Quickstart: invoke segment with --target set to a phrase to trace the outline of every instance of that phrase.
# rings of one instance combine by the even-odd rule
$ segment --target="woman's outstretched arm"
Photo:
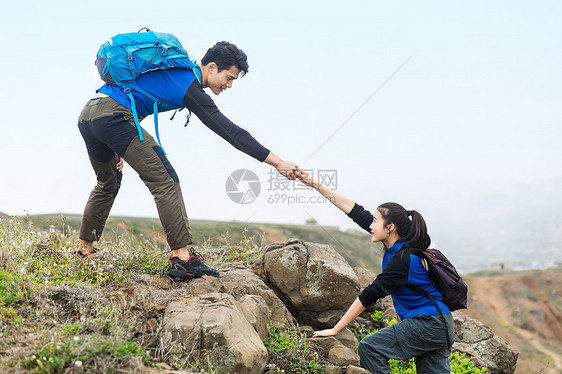
[[[302,183],[315,189],[346,214],[349,214],[355,205],[354,201],[339,192],[335,191],[313,179],[307,172],[302,170],[298,170],[297,176]]]

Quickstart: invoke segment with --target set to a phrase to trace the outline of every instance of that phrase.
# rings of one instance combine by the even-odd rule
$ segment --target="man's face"
[[[207,86],[211,89],[214,94],[219,95],[223,91],[228,88],[232,87],[233,81],[238,78],[239,74],[239,69],[234,65],[230,67],[230,69],[219,71],[215,64],[209,68],[209,73],[207,79]]]

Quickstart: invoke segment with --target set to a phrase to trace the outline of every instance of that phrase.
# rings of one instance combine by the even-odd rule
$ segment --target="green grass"
[[[148,354],[136,343],[116,338],[112,336],[90,336],[84,339],[77,336],[76,337],[60,339],[47,343],[32,355],[32,357],[24,362],[25,368],[33,368],[39,373],[55,373],[60,372],[66,367],[73,367],[79,370],[91,368],[96,368],[95,372],[104,373],[111,373],[116,371],[116,369],[124,367],[122,364],[126,363],[131,359],[138,356],[146,366],[153,366]]]
[[[376,273],[380,272],[382,255],[381,247],[370,242],[370,237],[367,233],[354,230],[341,231],[336,227],[326,227],[319,225],[298,225],[239,222],[234,221],[230,222],[189,220],[194,240],[200,246],[207,244],[217,247],[221,247],[238,244],[249,238],[254,238],[254,244],[259,246],[266,229],[280,229],[287,238],[298,238],[302,240],[330,245],[348,261],[352,267],[359,266],[364,267]],[[166,247],[165,237],[159,220],[155,218],[123,217],[110,217],[107,222],[104,237],[107,241],[117,242],[124,232],[133,237],[139,237],[142,233],[146,239],[161,246]],[[48,231],[51,225],[62,232],[78,230],[80,225],[80,216],[74,215],[52,215],[38,215],[30,217],[34,222],[36,226]]]
[[[167,274],[169,263],[169,249],[154,232],[144,233],[144,228],[151,225],[145,221],[137,224],[131,219],[119,229],[115,227],[95,245],[100,252],[85,258],[74,254],[78,241],[77,220],[60,217],[42,218],[39,226],[30,216],[24,220],[0,218],[0,348],[0,372],[28,370],[39,373],[86,372],[108,373],[130,371],[135,359],[150,367],[159,361],[166,362],[166,347],[160,347],[154,338],[158,332],[144,332],[144,321],[150,318],[160,321],[161,313],[135,309],[131,303],[107,301],[112,293],[143,281],[143,274],[159,277]],[[203,254],[211,267],[238,260],[248,264],[262,253],[263,230],[241,228],[233,231],[225,230],[216,241],[208,239],[195,249]],[[217,372],[210,363],[193,361],[175,369],[198,369],[205,368],[206,372]],[[314,373],[324,372],[318,361],[302,363]],[[299,337],[301,353],[308,355],[313,353],[306,345],[306,339]],[[19,345],[20,354],[15,357],[3,348]],[[101,295],[99,301],[94,295]],[[293,361],[289,365],[299,365]]]
[[[297,328],[290,329],[279,326],[270,325],[267,326],[269,335],[264,343],[268,351],[270,357],[270,361],[276,364],[277,372],[294,373],[325,373],[319,357],[306,338],[306,334],[302,332]]]
[[[0,307],[6,306],[26,300],[31,293],[31,289],[24,276],[16,273],[9,273],[4,270],[0,270]]]
[[[86,260],[74,254],[78,241],[78,236],[76,231],[67,227],[58,228],[51,224],[49,231],[33,231],[34,224],[30,220],[25,223],[12,219],[8,220],[0,219],[0,258],[8,259],[3,269],[4,277],[8,274],[15,279],[15,273],[26,279],[28,283],[34,283],[38,285],[64,285],[77,286],[83,284],[101,288],[108,284],[117,285],[124,283],[138,273],[165,274],[168,266],[168,251],[143,238],[142,234],[134,238],[125,232],[115,243],[103,240],[97,244],[100,253],[90,257]],[[13,287],[14,279],[11,286],[8,281],[3,281],[7,287]]]
[[[124,231],[112,241],[104,239],[97,243],[100,253],[83,258],[74,254],[78,241],[78,232],[63,219],[57,224],[50,223],[46,229],[40,229],[29,217],[26,221],[0,218],[0,348],[0,372],[10,372],[25,369],[39,373],[60,373],[69,369],[85,372],[111,373],[130,369],[134,358],[151,367],[156,357],[160,360],[164,359],[163,354],[154,353],[152,359],[147,350],[157,351],[154,346],[145,346],[147,334],[142,331],[142,318],[159,318],[158,315],[146,316],[126,303],[110,303],[106,297],[112,291],[139,281],[143,274],[161,276],[167,273],[169,252],[166,247],[145,238],[143,234],[134,235],[129,231]],[[89,299],[97,290],[103,290],[100,303]],[[79,297],[79,301],[67,299],[61,300],[68,292]],[[6,350],[18,347],[20,353],[15,357]],[[238,255],[243,257],[243,251],[239,250]],[[56,304],[52,298],[58,298]]]

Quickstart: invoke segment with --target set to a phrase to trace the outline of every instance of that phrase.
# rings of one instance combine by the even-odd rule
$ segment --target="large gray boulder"
[[[285,304],[294,317],[302,324],[320,328],[332,327],[341,317],[359,294],[359,280],[347,261],[332,248],[327,245],[312,243],[305,243],[299,240],[290,240],[285,243],[275,243],[265,247],[263,256],[254,262],[254,270]]]
[[[268,361],[268,353],[260,337],[254,328],[247,320],[240,305],[232,296],[222,293],[209,293],[196,296],[187,297],[172,302],[166,307],[163,319],[161,336],[165,347],[169,350],[169,359],[172,364],[179,366],[187,362],[211,363],[212,369],[219,373],[262,374]]]
[[[256,316],[254,317],[266,323],[270,322],[275,325],[283,325],[289,327],[295,327],[295,320],[285,305],[273,291],[255,274],[246,266],[238,265],[234,265],[221,268],[221,278],[207,277],[200,278],[191,281],[185,295],[194,296],[217,292],[222,293],[226,293],[234,297],[237,301],[242,302],[242,299],[249,295],[257,296],[264,300],[267,307],[266,313],[260,317]],[[247,305],[248,301],[247,299],[243,304]],[[262,331],[258,329],[261,337]],[[250,311],[247,307],[244,311]],[[254,318],[249,316],[249,320]]]
[[[515,370],[518,354],[513,348],[502,339],[493,333],[491,329],[481,322],[459,312],[453,312],[455,331],[455,342],[452,349],[466,354],[479,367],[486,367],[491,374],[513,374]]]

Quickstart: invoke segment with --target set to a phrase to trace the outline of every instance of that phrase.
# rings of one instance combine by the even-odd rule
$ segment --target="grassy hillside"
[[[181,363],[170,363],[169,356],[173,346],[164,345],[160,335],[165,307],[172,301],[185,295],[186,282],[175,281],[166,276],[169,265],[167,259],[168,250],[162,242],[162,235],[154,220],[115,219],[108,226],[108,235],[99,242],[100,252],[87,258],[75,255],[78,217],[44,216],[21,220],[0,216],[0,373],[100,373],[159,372],[148,368],[189,370],[185,373],[219,372],[221,361],[187,359]],[[221,270],[239,259],[248,264],[262,252],[254,242],[268,237],[280,239],[285,235],[332,243],[347,247],[361,242],[365,237],[354,232],[342,233],[333,228],[249,225],[249,229],[234,223],[198,222],[196,234],[205,240],[198,248],[211,266]],[[283,330],[269,324],[269,335],[265,343],[271,359],[288,373],[325,373],[319,354],[306,340],[306,334],[298,329]],[[450,361],[455,372],[481,374],[463,355],[453,354]],[[393,363],[393,372],[413,372],[413,360]],[[224,245],[209,245],[212,240],[222,241]],[[120,231],[123,236],[113,236]]]
[[[257,223],[190,220],[195,245],[221,246],[239,244],[249,240],[255,245],[260,246],[272,243],[285,241],[290,238],[298,238],[302,240],[331,245],[336,250],[354,267],[359,266],[364,267],[376,273],[380,272],[381,266],[382,251],[381,246],[370,243],[370,236],[366,233],[353,230],[341,231],[336,227],[326,227],[318,225],[290,225]],[[138,237],[142,236],[164,251],[168,249],[160,222],[157,218],[123,217],[110,217],[107,222],[103,237],[108,241],[115,241],[121,237]],[[52,214],[50,215],[38,215],[29,217],[36,227],[49,232],[51,227],[62,230],[79,230],[81,216],[75,215]]]

